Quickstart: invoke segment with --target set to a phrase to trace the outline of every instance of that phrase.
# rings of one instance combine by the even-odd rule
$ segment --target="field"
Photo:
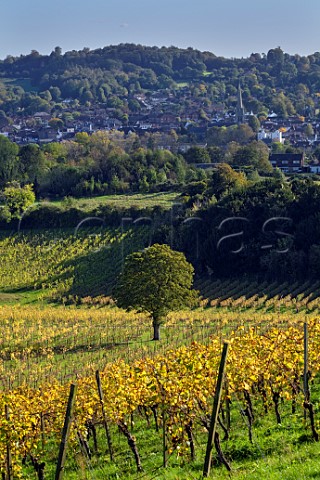
[[[178,194],[174,192],[161,192],[157,193],[122,195],[115,195],[99,196],[91,198],[72,199],[72,205],[85,211],[89,211],[101,205],[108,205],[113,207],[122,208],[136,207],[141,209],[154,207],[155,206],[160,206],[167,209],[171,209],[172,203],[178,198]],[[53,204],[58,206],[64,203],[61,201],[52,201]]]
[[[151,341],[151,321],[146,315],[121,311],[114,305],[110,293],[125,254],[149,244],[148,227],[126,229],[83,230],[76,235],[67,231],[22,233],[2,237],[0,241],[1,274],[0,281],[0,390],[0,472],[7,472],[8,452],[14,478],[35,479],[54,478],[70,383],[77,384],[75,409],[67,455],[64,479],[201,479],[209,424],[223,341],[230,341],[218,431],[221,449],[217,446],[213,453],[212,478],[229,478],[229,465],[234,479],[320,479],[318,431],[320,426],[319,397],[320,334],[319,305],[320,283],[279,284],[240,281],[228,282],[197,279],[202,298],[197,309],[171,313],[162,327],[160,343]],[[100,403],[96,378],[97,369],[100,373],[104,402]],[[308,365],[304,353],[304,332],[308,328]],[[105,419],[112,445],[107,441]]]

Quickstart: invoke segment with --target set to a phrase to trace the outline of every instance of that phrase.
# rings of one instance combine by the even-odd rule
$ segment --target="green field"
[[[160,193],[121,195],[115,195],[99,196],[91,198],[73,199],[71,201],[73,206],[77,207],[85,211],[89,211],[101,205],[106,205],[121,208],[127,208],[136,207],[141,209],[154,207],[156,206],[160,206],[167,209],[170,209],[172,205],[178,198],[178,194],[175,192],[158,192]],[[64,201],[53,201],[52,203],[58,206],[63,205]]]

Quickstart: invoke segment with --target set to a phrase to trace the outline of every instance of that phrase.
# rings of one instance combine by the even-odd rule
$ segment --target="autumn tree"
[[[209,184],[209,189],[212,194],[219,200],[224,194],[228,194],[234,189],[240,188],[246,186],[247,184],[246,176],[241,172],[237,172],[233,170],[231,166],[225,163],[217,164],[217,168],[213,172],[211,180]]]

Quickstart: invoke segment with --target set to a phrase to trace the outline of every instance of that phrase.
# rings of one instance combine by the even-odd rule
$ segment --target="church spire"
[[[245,122],[245,110],[243,105],[242,96],[241,86],[240,79],[238,85],[237,100],[236,119],[237,124],[240,124]]]

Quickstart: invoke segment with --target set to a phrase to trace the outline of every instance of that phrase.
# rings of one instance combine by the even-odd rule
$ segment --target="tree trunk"
[[[159,341],[160,339],[160,323],[158,318],[154,318],[153,321],[153,340],[155,340]]]

